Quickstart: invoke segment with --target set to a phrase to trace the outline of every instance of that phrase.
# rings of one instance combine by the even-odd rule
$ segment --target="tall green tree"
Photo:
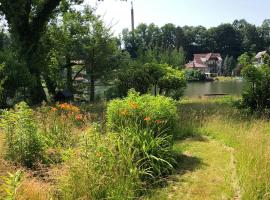
[[[37,49],[41,38],[51,17],[57,12],[57,9],[61,2],[61,0],[38,0],[34,1],[30,0],[16,0],[12,1],[8,0],[0,0],[0,10],[5,17],[8,23],[10,33],[14,41],[14,45],[18,48],[19,62],[24,65],[26,65],[26,69],[28,70],[32,77],[32,81],[29,87],[29,92],[31,99],[32,103],[38,103],[47,98],[43,89],[41,77],[41,70],[38,66],[37,62],[40,62],[35,58]],[[63,0],[64,5],[66,5],[71,2],[64,2]]]

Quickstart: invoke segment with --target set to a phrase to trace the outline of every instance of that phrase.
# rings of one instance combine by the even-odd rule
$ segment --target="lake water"
[[[242,80],[234,80],[230,81],[223,81],[203,82],[194,82],[188,83],[187,87],[185,91],[184,96],[190,97],[194,97],[203,96],[206,94],[218,94],[225,93],[231,95],[240,96],[242,91],[243,87],[244,84]]]

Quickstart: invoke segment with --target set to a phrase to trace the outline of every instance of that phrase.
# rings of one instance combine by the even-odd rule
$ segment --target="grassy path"
[[[176,150],[182,151],[184,155],[179,158],[179,170],[177,175],[173,177],[168,186],[162,189],[151,198],[150,199],[169,199],[176,200],[174,199],[189,200],[218,200],[233,199],[237,200],[241,198],[240,190],[236,176],[235,163],[233,155],[233,149],[228,148],[214,140],[203,138],[193,138],[177,142],[175,146]]]

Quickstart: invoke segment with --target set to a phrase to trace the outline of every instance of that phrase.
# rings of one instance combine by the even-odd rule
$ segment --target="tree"
[[[260,28],[259,26],[259,31],[258,29],[261,38],[262,38],[264,46],[263,48],[266,49],[268,49],[270,45],[270,19],[265,19],[262,24]]]
[[[161,56],[160,63],[164,64],[168,64],[174,67],[175,68],[180,69],[185,63],[185,51],[184,53],[183,48],[179,48],[179,50],[176,49],[170,50],[165,51],[161,53]]]
[[[85,29],[80,36],[82,38],[80,42],[81,52],[82,59],[85,61],[86,69],[86,73],[90,84],[88,88],[90,102],[95,100],[95,82],[99,79],[105,74],[109,72],[117,66],[112,62],[118,51],[117,46],[116,40],[112,36],[109,29],[105,26],[102,20],[98,17],[93,16],[92,12],[90,8],[86,7],[84,11],[81,15],[82,19],[81,27]]]
[[[162,45],[162,49],[165,51],[166,50],[173,50],[176,46],[176,29],[175,25],[174,25],[170,23],[168,24],[166,24],[162,27],[161,28]]]
[[[57,8],[60,4],[61,0],[45,0],[43,1],[39,0],[35,1],[27,0],[17,0],[13,1],[5,0],[1,0],[0,11],[4,14],[9,26],[9,30],[16,46],[18,50],[19,60],[20,64],[26,65],[26,69],[28,70],[32,77],[32,81],[29,87],[29,94],[31,95],[31,99],[32,103],[38,103],[47,98],[43,89],[41,77],[41,71],[37,64],[38,60],[35,60],[36,52],[41,38],[48,22],[53,15]],[[68,2],[64,2],[64,6],[68,4]],[[79,3],[78,1],[75,2]]]
[[[226,76],[231,76],[233,71],[236,66],[236,62],[233,56],[229,56],[227,55],[224,60],[223,62],[222,69],[222,74]]]
[[[160,89],[160,94],[164,94],[166,96],[170,96],[174,98],[175,99],[179,100],[179,98],[183,95],[185,87],[186,87],[186,81],[184,72],[173,68],[170,66],[165,64],[165,65],[162,66],[165,68],[166,72],[164,76],[160,78],[158,85]]]
[[[221,24],[220,26],[213,28],[210,30],[210,34],[213,38],[216,44],[216,49],[213,50],[220,52],[223,55],[231,55],[235,57],[238,57],[240,52],[241,52],[241,40],[240,33],[234,29],[234,27],[230,24]]]
[[[154,88],[154,93],[156,96],[159,90],[159,94],[173,97],[174,98],[179,99],[183,92],[186,85],[186,80],[183,71],[175,69],[167,64],[147,63],[141,66],[140,63],[134,62],[131,66],[125,69],[122,69],[118,76],[116,80],[115,86],[111,91],[113,91],[115,96],[114,97],[118,96],[123,97],[127,95],[129,89],[133,88],[134,89],[142,94],[145,94],[149,92]]]

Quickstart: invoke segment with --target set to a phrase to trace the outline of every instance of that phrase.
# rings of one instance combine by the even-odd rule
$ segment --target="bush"
[[[128,96],[124,99],[117,99],[110,102],[107,109],[107,124],[109,129],[114,131],[118,131],[124,128],[128,128],[139,127],[137,128],[153,131],[156,135],[165,134],[172,135],[176,128],[177,114],[177,110],[174,101],[168,97],[160,96],[155,97],[150,95],[144,95],[140,96],[139,93],[133,92],[135,91],[130,91]]]
[[[123,97],[127,96],[128,90],[133,88],[142,94],[148,93],[153,89],[156,96],[157,93],[172,97],[176,99],[183,95],[184,88],[186,87],[186,82],[184,74],[181,70],[175,69],[171,66],[166,64],[146,63],[147,64],[133,66],[126,69],[122,70],[118,73],[117,79],[114,87],[113,87],[108,90],[106,95],[109,99],[117,97]]]
[[[155,97],[150,95],[141,95],[131,90],[127,98],[121,100],[119,99],[111,101],[108,106],[107,113],[108,127],[110,131],[116,131],[121,139],[132,149],[132,155],[131,159],[139,173],[141,181],[152,184],[157,182],[162,177],[171,173],[173,169],[174,159],[174,154],[172,149],[173,143],[173,134],[176,130],[177,113],[175,104],[172,99],[162,96]]]
[[[269,66],[265,64],[260,66],[261,67],[256,67],[250,64],[246,64],[242,71],[242,74],[245,80],[245,87],[243,92],[242,97],[241,107],[252,112],[269,113],[270,107],[270,66]]]
[[[23,165],[28,167],[32,167],[35,163],[43,159],[44,152],[44,148],[43,139],[40,133],[38,132],[37,123],[35,120],[33,111],[30,109],[26,103],[22,102],[15,106],[15,109],[8,111],[4,111],[2,116],[1,123],[1,127],[2,127],[6,137],[6,146],[7,150],[6,154],[7,158],[15,162]]]
[[[174,69],[168,65],[164,65],[166,72],[164,76],[160,78],[159,82],[158,80],[158,85],[160,89],[160,94],[163,94],[164,91],[165,96],[168,96],[173,98],[177,100],[179,100],[182,95],[183,95],[185,87],[186,87],[186,80],[183,72],[179,70],[175,69]]]
[[[187,81],[205,81],[206,79],[206,75],[199,70],[185,70],[185,77]]]

